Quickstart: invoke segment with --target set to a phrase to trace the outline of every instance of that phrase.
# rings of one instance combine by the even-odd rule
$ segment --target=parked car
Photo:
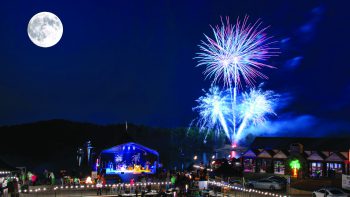
[[[340,189],[336,188],[322,188],[318,190],[313,192],[312,196],[315,197],[346,197],[349,195],[345,193],[345,192]]]
[[[250,188],[262,189],[279,190],[284,189],[285,185],[282,183],[278,182],[274,180],[265,179],[261,179],[261,180],[252,181],[248,181],[246,185]]]
[[[230,179],[228,182],[230,185],[238,187],[242,187],[243,185],[241,180]]]
[[[271,180],[285,184],[287,184],[287,179],[283,177],[279,176],[271,176],[265,179]]]

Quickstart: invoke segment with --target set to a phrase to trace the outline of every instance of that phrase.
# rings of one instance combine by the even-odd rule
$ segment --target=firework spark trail
[[[205,93],[205,96],[201,96],[200,98],[196,100],[199,106],[193,108],[194,111],[198,111],[200,116],[197,122],[197,126],[200,128],[200,132],[205,130],[208,132],[213,129],[219,132],[222,128],[228,138],[230,138],[230,134],[228,126],[226,119],[226,115],[227,117],[231,111],[229,105],[230,101],[225,91],[220,91],[218,87],[214,86],[209,89],[209,91]],[[219,127],[218,125],[219,122]]]
[[[278,95],[276,94],[272,91],[267,91],[263,92],[263,91],[259,89],[257,90],[251,89],[249,93],[245,93],[241,96],[243,96],[243,100],[240,106],[240,110],[242,119],[242,121],[236,135],[235,142],[237,142],[240,140],[242,132],[249,124],[250,123],[254,125],[259,125],[265,122],[266,120],[266,116],[269,115],[276,115],[274,111],[275,105]]]

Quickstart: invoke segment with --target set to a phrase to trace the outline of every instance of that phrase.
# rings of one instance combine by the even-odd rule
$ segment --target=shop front
[[[323,174],[323,162],[317,161],[309,161],[309,173],[311,177],[319,178],[319,177],[323,176],[324,172]]]
[[[274,156],[273,157],[274,161],[273,162],[274,170],[274,174],[278,174],[283,175],[285,174],[286,161],[289,155],[287,151],[277,150]]]
[[[256,161],[257,155],[261,152],[257,150],[249,150],[245,152],[242,157],[243,165],[243,172],[253,173],[256,172]]]
[[[263,150],[257,155],[256,164],[256,171],[262,173],[273,173],[273,155],[274,155],[273,151],[267,150]]]
[[[280,175],[291,175],[296,174],[296,177],[303,177],[308,176],[316,178],[319,177],[340,177],[341,174],[350,174],[350,157],[349,159],[350,151],[350,138],[307,138],[261,137],[257,137],[250,146],[250,150],[243,154],[244,172],[267,173],[272,173]],[[296,164],[299,162],[299,168],[293,167],[292,162]],[[253,151],[254,150],[259,150],[259,152]]]
[[[342,153],[333,152],[325,159],[326,165],[325,164],[326,169],[326,173],[325,175],[329,177],[335,176],[339,176],[344,173],[346,173],[345,166],[346,168],[344,160],[345,161],[347,161],[347,157],[346,159],[344,155],[340,154]]]
[[[243,167],[244,172],[249,173],[271,173],[283,175],[285,174],[285,170],[286,160],[288,157],[286,152],[277,150],[278,151],[264,150],[248,150],[248,151],[244,153],[242,157]]]
[[[322,153],[318,151],[311,151],[310,155],[307,158],[307,160],[309,164],[309,173],[311,177],[313,177],[317,178],[323,176],[324,176],[324,167],[325,155]]]
[[[255,159],[251,158],[244,158],[243,160],[244,172],[248,172],[252,173],[255,172]]]

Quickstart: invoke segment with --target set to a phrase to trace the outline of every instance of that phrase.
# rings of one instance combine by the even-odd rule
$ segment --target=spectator
[[[106,185],[106,180],[103,174],[101,177],[102,184],[105,185]]]
[[[80,179],[77,177],[75,177],[74,180],[74,186],[80,185]]]
[[[49,178],[51,185],[54,185],[55,183],[55,177],[53,172],[50,172],[49,177]]]
[[[170,172],[168,172],[167,171],[165,180],[166,182],[166,190],[169,190],[170,174]]]
[[[15,195],[14,194],[15,190],[13,181],[8,181],[7,183],[8,193],[11,197]]]
[[[158,194],[157,196],[162,197],[166,197],[166,193],[164,189],[161,189],[161,190]]]
[[[36,185],[37,177],[35,174],[32,174],[31,179],[32,185],[35,186]]]
[[[0,197],[4,196],[3,195],[3,191],[4,187],[3,182],[4,182],[4,178],[0,178]]]
[[[135,182],[133,178],[131,179],[130,180],[130,192],[132,193],[134,190],[134,184]]]
[[[32,185],[32,175],[33,175],[29,170],[27,174],[27,178],[28,180],[30,185]]]
[[[172,186],[173,187],[175,187],[176,179],[175,175],[172,175],[171,180],[170,178]]]
[[[61,174],[60,182],[61,180],[61,186],[63,187],[65,183],[64,182],[64,178]]]
[[[49,174],[48,170],[46,168],[43,173],[44,179],[44,183],[45,185],[50,183]]]
[[[98,183],[96,185],[97,189],[97,193],[98,197],[100,195],[102,195],[102,181],[100,177],[98,178],[96,183]]]
[[[12,180],[14,188],[13,196],[17,197],[18,195],[19,197],[19,193],[18,182],[16,178]]]

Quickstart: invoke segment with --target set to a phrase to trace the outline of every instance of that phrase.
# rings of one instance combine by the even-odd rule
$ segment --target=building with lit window
[[[246,173],[273,173],[273,174],[316,177],[331,177],[338,176],[342,174],[349,174],[349,158],[350,138],[291,138],[269,137],[257,137],[253,142],[248,150],[242,154],[243,171]],[[299,169],[292,169],[291,161],[297,162]]]

